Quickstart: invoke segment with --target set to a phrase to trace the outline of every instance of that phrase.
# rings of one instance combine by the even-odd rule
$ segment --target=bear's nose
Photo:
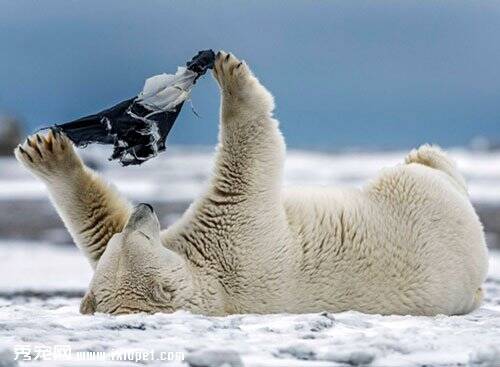
[[[151,205],[147,203],[140,203],[139,205],[148,207],[152,213],[154,213],[154,209],[153,209],[152,205]]]

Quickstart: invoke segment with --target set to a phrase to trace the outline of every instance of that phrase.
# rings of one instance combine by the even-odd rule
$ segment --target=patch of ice
[[[239,355],[236,351],[221,349],[206,349],[189,354],[185,359],[190,367],[244,367],[243,363]]]
[[[368,349],[352,350],[346,349],[348,350],[339,350],[329,351],[320,356],[321,360],[325,360],[353,366],[357,366],[368,365],[372,363],[376,357],[377,353],[375,349]]]
[[[15,360],[15,356],[14,352],[11,348],[4,346],[0,345],[0,367],[14,367],[18,366],[18,362]]]
[[[472,367],[496,367],[500,366],[500,345],[492,345],[481,347],[476,351],[471,354],[469,360],[469,365]]]

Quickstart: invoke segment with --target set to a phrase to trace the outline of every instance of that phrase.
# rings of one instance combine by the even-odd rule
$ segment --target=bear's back
[[[441,172],[425,167],[399,166],[385,171],[364,190],[314,189],[289,190],[286,194],[284,204],[291,230],[295,237],[298,249],[297,274],[304,290],[299,308],[313,311],[323,307],[339,311],[351,309],[377,313],[459,313],[469,311],[473,297],[484,278],[486,270],[486,253],[482,228],[468,199],[454,188]]]

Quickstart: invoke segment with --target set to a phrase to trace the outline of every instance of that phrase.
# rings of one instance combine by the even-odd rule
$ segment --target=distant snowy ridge
[[[106,157],[110,154],[102,147],[92,147],[81,151],[83,155],[100,166],[104,176],[117,186],[119,190],[129,197],[139,200],[190,201],[202,191],[211,171],[214,149],[208,148],[169,147],[165,153],[140,167],[121,168],[118,164],[106,162]],[[285,185],[349,185],[360,186],[375,176],[383,168],[402,163],[408,151],[347,153],[332,154],[292,150],[288,152],[285,169]],[[472,200],[477,203],[500,203],[500,152],[473,152],[461,149],[450,150],[450,154],[457,162],[460,170],[465,175],[468,182]],[[12,159],[0,159],[0,199],[26,199],[43,198],[47,195],[43,186],[26,172]]]

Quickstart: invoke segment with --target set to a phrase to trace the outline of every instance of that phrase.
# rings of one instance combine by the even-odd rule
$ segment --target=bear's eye
[[[169,302],[172,298],[172,294],[171,291],[168,286],[160,284],[159,284],[155,287],[154,288],[155,292],[154,293],[155,297],[157,300]]]
[[[138,231],[138,232],[149,240],[151,240],[151,238],[143,232],[142,231]]]

